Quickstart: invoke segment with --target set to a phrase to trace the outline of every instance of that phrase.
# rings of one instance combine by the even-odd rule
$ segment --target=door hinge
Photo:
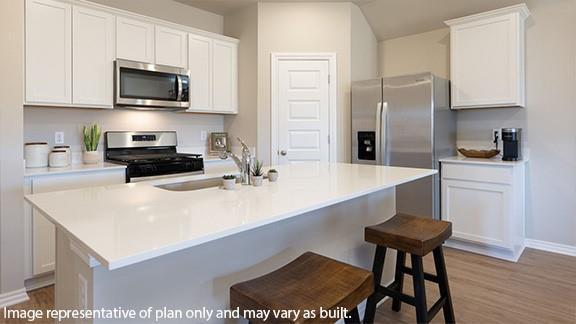
[[[331,82],[331,76],[329,73],[328,78],[328,84],[332,83]]]

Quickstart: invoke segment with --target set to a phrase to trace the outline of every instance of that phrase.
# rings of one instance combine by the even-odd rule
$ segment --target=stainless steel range
[[[176,132],[170,131],[164,131],[160,132],[109,132],[105,133],[106,161],[127,165],[126,178],[126,182],[134,182],[157,179],[162,177],[187,175],[204,173],[203,157],[199,154],[185,154],[177,153],[177,137]]]

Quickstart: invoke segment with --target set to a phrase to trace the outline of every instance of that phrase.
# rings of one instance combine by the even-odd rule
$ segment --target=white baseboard
[[[46,287],[55,284],[54,272],[53,271],[46,274],[25,280],[25,286],[27,291],[30,291]]]
[[[17,290],[3,294],[0,294],[0,308],[6,307],[24,302],[28,300],[29,298],[24,287],[21,289]]]
[[[546,251],[566,255],[572,256],[576,256],[576,246],[561,244],[550,242],[531,239],[525,239],[525,247]]]

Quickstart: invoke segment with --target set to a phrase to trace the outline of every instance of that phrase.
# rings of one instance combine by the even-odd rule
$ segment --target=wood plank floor
[[[576,324],[576,257],[572,257],[529,249],[526,250],[518,263],[513,263],[452,249],[446,248],[445,252],[447,267],[457,322],[474,324],[487,323],[567,323]],[[391,304],[389,300],[378,309],[376,323],[415,323],[414,308],[405,304],[399,313],[391,311]],[[11,307],[15,309],[49,309],[53,307],[53,286],[30,292],[30,301]],[[438,290],[434,283],[427,283],[428,304],[429,308],[438,297]],[[433,274],[433,259],[428,255],[425,260],[425,270]],[[412,281],[406,276],[404,293],[412,294]],[[29,323],[24,321],[3,321],[0,309],[0,324]],[[432,323],[443,323],[443,317],[440,311]]]

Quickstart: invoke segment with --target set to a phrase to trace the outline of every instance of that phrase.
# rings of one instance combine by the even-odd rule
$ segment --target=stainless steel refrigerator
[[[419,74],[353,82],[352,87],[352,163],[439,169],[439,158],[456,155],[456,113],[450,110],[449,97],[449,84],[447,80],[437,77],[430,73]],[[440,177],[437,175],[396,187],[396,203],[397,211],[436,219],[440,219]]]

